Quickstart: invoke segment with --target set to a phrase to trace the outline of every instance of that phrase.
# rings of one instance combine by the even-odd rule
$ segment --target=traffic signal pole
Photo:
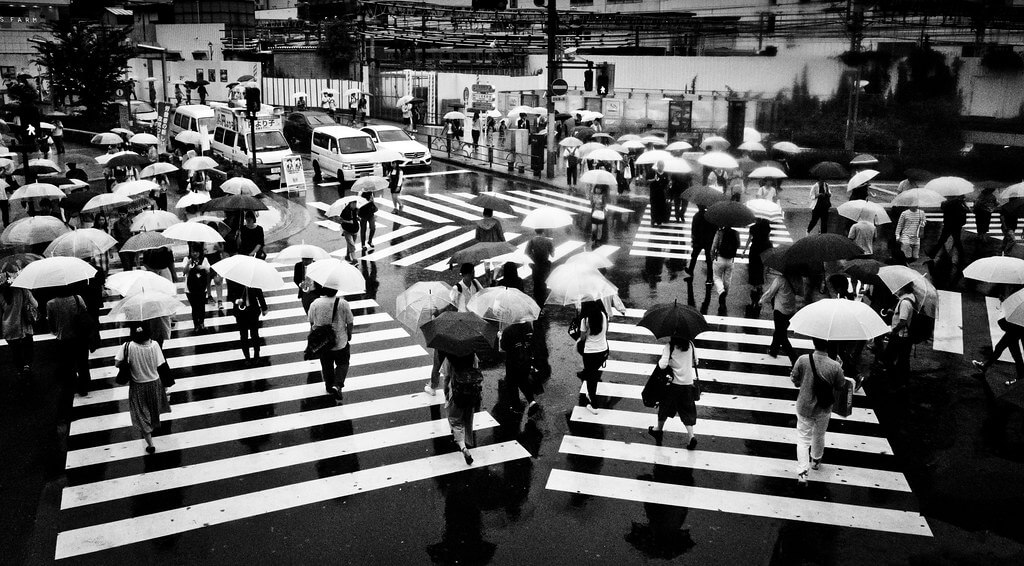
[[[555,79],[560,77],[556,60],[558,24],[558,18],[556,0],[547,0],[547,14],[548,18],[547,27],[547,83],[547,162],[546,173],[548,179],[553,179],[555,175],[555,165],[557,161],[557,151],[555,131],[555,105],[552,90],[552,84]]]

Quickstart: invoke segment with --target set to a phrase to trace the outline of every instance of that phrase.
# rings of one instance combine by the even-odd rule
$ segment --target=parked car
[[[312,131],[317,127],[338,125],[336,121],[327,113],[319,111],[297,111],[287,115],[283,128],[285,138],[295,150],[309,151]]]
[[[157,120],[158,115],[155,109],[147,103],[139,100],[131,100],[131,112],[134,116],[135,122],[145,125],[153,124]],[[116,104],[122,107],[126,105],[126,101],[116,101]]]
[[[362,131],[368,134],[377,146],[394,151],[402,155],[404,159],[402,166],[405,168],[420,167],[431,168],[431,154],[428,148],[415,140],[404,130],[396,126],[382,125],[374,125],[361,128]]]

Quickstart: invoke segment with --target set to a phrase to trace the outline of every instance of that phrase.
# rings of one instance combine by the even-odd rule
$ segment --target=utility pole
[[[862,65],[859,56],[862,46],[864,26],[864,8],[860,0],[847,0],[846,16],[847,26],[851,41],[849,53],[855,63],[856,71],[852,82],[847,115],[844,149],[854,152],[857,117],[859,108],[859,99]]]
[[[557,148],[555,140],[555,104],[552,92],[552,84],[555,79],[560,77],[556,55],[557,49],[558,17],[556,0],[547,0],[547,86],[547,161],[546,172],[547,178],[551,179],[555,178],[555,165],[557,161]]]

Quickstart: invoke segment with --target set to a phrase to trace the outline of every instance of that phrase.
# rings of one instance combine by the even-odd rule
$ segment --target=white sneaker
[[[424,391],[428,394],[432,396],[436,396],[436,392],[434,388],[432,387],[430,383],[427,383],[424,387]]]
[[[588,403],[586,406],[586,408],[591,414],[596,415],[598,414],[598,410]]]

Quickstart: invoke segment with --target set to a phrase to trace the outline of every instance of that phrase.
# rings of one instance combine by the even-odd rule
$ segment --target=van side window
[[[230,147],[234,146],[236,136],[235,132],[229,130],[225,130],[224,137],[224,144]]]
[[[190,118],[189,121],[189,129],[193,131],[198,131],[197,123],[195,119],[196,118]]]
[[[173,124],[178,127],[181,127],[181,115],[177,113],[175,113],[173,117]]]
[[[238,147],[243,153],[247,151],[247,146],[246,142],[247,136],[239,134],[237,137]]]
[[[329,146],[328,148],[331,153],[337,153],[338,151],[338,141],[334,138],[330,138],[329,142]]]
[[[225,134],[225,130],[221,127],[216,127],[214,135],[214,142],[219,143],[224,143]]]
[[[313,134],[313,144],[318,147],[325,148],[325,150],[328,146],[327,137],[325,134],[317,132]]]

